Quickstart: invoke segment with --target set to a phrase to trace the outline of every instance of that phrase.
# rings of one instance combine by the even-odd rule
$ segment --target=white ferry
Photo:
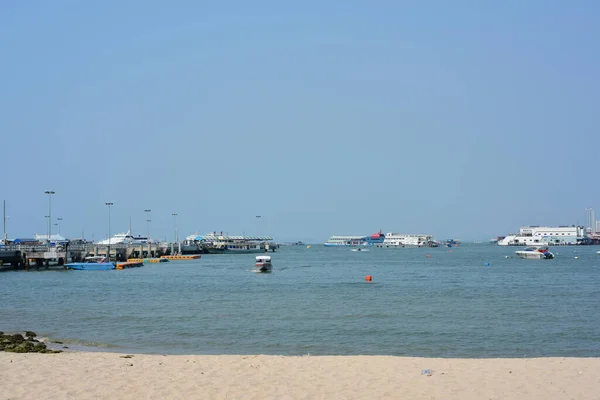
[[[355,246],[366,245],[365,236],[353,236],[331,236],[324,244],[324,246],[332,247],[339,246]]]
[[[402,234],[390,232],[386,234],[383,243],[375,245],[378,247],[384,248],[401,247],[433,247],[437,246],[437,242],[434,241],[432,235],[422,234]]]
[[[259,253],[271,251],[274,252],[278,246],[275,244],[270,236],[231,236],[220,234],[214,232],[203,236],[202,239],[202,243],[206,245],[206,248],[209,253],[218,254],[227,253],[238,254]]]
[[[521,227],[518,234],[511,234],[497,241],[497,244],[503,246],[537,246],[560,245],[573,245],[588,244],[589,240],[586,235],[584,227],[578,226],[563,226],[553,227],[529,226],[527,227]]]
[[[127,244],[146,244],[149,242],[149,238],[139,236],[135,237],[131,235],[130,230],[125,233],[119,233],[108,239],[102,240],[96,243],[102,245]]]
[[[329,238],[329,240],[324,243],[324,246],[330,247],[341,246],[370,246],[383,243],[386,236],[382,234],[380,229],[378,232],[368,236],[363,235],[359,236],[333,236]]]

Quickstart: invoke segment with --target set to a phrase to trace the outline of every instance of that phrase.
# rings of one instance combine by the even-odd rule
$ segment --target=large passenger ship
[[[518,234],[510,234],[498,241],[497,244],[503,246],[537,246],[560,245],[573,245],[590,244],[591,241],[586,234],[583,226],[563,226],[553,227],[533,226],[521,227]]]
[[[220,234],[214,232],[203,236],[201,241],[203,246],[209,253],[220,254],[225,253],[238,254],[259,253],[271,251],[274,252],[278,247],[277,245],[270,236],[231,236]]]
[[[377,245],[377,247],[387,248],[398,247],[437,247],[438,243],[433,240],[433,235],[421,234],[402,234],[390,232],[390,233],[385,234],[385,239],[382,243]]]
[[[371,246],[383,243],[385,239],[385,235],[381,233],[381,230],[369,236],[334,236],[330,237],[328,241],[323,244],[328,247],[345,246]]]

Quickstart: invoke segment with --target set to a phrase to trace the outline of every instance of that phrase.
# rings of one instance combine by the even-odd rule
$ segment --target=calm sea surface
[[[21,271],[0,273],[0,331],[31,330],[76,349],[173,354],[390,355],[437,357],[483,357],[600,356],[600,257],[597,246],[554,247],[555,260],[522,260],[514,257],[515,248],[481,244],[465,244],[455,248],[401,249],[372,249],[368,252],[352,252],[347,248],[325,248],[321,245],[281,247],[273,256],[274,271],[270,274],[253,273],[254,255],[203,255],[200,260],[171,262],[118,271]],[[365,275],[373,275],[373,282],[365,282]]]

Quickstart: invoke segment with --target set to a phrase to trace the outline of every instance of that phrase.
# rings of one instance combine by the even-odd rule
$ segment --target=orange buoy
[[[365,278],[365,279],[367,282],[371,282],[372,281],[372,277],[371,275],[367,275]]]

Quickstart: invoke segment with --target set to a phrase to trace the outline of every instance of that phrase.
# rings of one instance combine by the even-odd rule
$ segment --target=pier
[[[160,258],[164,256],[176,256],[172,252],[175,247],[168,243],[134,244],[121,244],[103,245],[92,243],[70,244],[53,246],[41,245],[10,244],[2,247],[0,254],[0,264],[3,270],[9,269],[34,268],[38,269],[42,267],[48,268],[51,264],[61,266],[69,262],[82,262],[86,257],[97,256],[109,257],[112,261],[125,262],[131,259],[141,259]]]

